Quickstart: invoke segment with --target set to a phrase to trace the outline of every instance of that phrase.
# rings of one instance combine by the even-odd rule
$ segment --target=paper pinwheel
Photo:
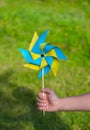
[[[56,76],[58,69],[58,65],[59,59],[65,60],[67,59],[65,55],[63,53],[58,47],[54,46],[49,43],[45,43],[46,38],[48,31],[48,30],[46,31],[39,36],[37,36],[39,35],[35,32],[31,42],[28,50],[23,49],[21,48],[19,49],[23,56],[27,62],[28,63],[24,65],[25,67],[30,68],[35,70],[39,70],[40,72],[39,71],[39,76],[37,77],[41,78],[42,76],[42,88],[44,88],[44,75],[48,73],[51,69],[53,73]],[[44,110],[43,113],[44,114],[45,114]]]
[[[21,48],[19,49],[23,56],[27,62],[28,63],[24,65],[25,67],[30,68],[35,70],[39,70],[40,72],[39,71],[39,76],[37,77],[41,78],[43,75],[47,74],[51,69],[53,73],[56,76],[58,69],[58,65],[59,59],[65,60],[67,59],[65,55],[63,53],[58,47],[54,46],[49,43],[45,43],[46,38],[48,31],[48,30],[46,31],[39,36],[37,36],[39,35],[35,32],[31,42],[28,50],[23,49]],[[42,72],[43,69],[43,74]]]

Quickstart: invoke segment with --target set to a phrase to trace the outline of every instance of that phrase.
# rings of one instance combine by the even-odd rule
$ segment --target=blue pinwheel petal
[[[57,47],[53,48],[55,49],[56,54],[58,58],[65,60],[67,60],[67,58],[61,50],[62,49],[60,49]]]
[[[54,48],[54,46],[49,44],[45,44],[47,45],[44,47],[44,52],[45,54]]]
[[[49,44],[45,44],[47,45],[44,47],[44,50],[45,54],[51,50],[54,49],[56,53],[58,59],[59,58],[65,60],[67,59],[63,52],[61,51],[62,50],[57,47]]]
[[[48,64],[50,67],[51,68],[53,60],[53,57],[49,56],[45,56],[45,59]]]
[[[32,52],[39,54],[41,54],[40,45],[40,44],[44,43],[48,32],[48,30],[45,31],[45,32],[40,35],[32,50]]]
[[[40,66],[42,61],[42,58],[41,57],[35,60],[33,60],[33,63],[31,63],[39,66]]]
[[[44,75],[45,75],[50,71],[50,67],[49,66],[45,66],[44,69]],[[41,69],[39,74],[38,77],[39,78],[43,77],[42,76],[42,69]]]
[[[29,51],[27,50],[25,50],[21,48],[19,49],[25,59],[28,63],[33,64],[40,66],[42,59],[41,57],[35,60],[32,59],[32,56],[31,56]]]

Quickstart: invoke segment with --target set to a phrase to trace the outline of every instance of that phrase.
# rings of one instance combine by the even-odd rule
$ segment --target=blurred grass
[[[46,113],[45,117],[42,117],[42,113],[37,110],[36,105],[36,96],[41,88],[41,78],[40,80],[37,78],[38,72],[24,68],[23,69],[23,65],[25,61],[18,50],[18,48],[22,47],[27,49],[34,32],[37,31],[40,35],[44,30],[49,29],[50,31],[48,35],[47,40],[51,43],[59,46],[64,52],[67,55],[68,59],[67,61],[60,61],[58,74],[55,79],[51,72],[45,76],[45,86],[51,88],[55,91],[57,95],[61,97],[77,95],[88,92],[90,91],[90,47],[90,4],[89,0],[75,0],[71,1],[71,0],[67,1],[65,0],[61,1],[57,0],[56,1],[52,0],[37,0],[34,2],[31,0],[20,0],[16,1],[6,0],[1,0],[0,3],[0,69],[1,67],[0,76],[0,130],[42,130],[40,129],[47,130],[56,130],[54,129],[61,130],[90,130],[90,121],[89,123],[90,113],[88,112],[71,112],[65,113],[67,112]]]

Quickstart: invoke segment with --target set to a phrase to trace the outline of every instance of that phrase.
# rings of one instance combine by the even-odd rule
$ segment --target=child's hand
[[[52,89],[45,88],[40,91],[42,92],[39,92],[37,99],[37,105],[39,110],[47,111],[51,112],[60,110],[59,109],[59,99],[54,92],[55,91],[50,90]]]
[[[87,93],[79,96],[75,96],[62,98],[58,98],[54,92],[55,91],[50,90],[52,89],[45,88],[44,89],[43,88],[39,94],[38,93],[37,101],[38,109],[40,110],[52,112],[57,111],[90,111],[90,93]]]

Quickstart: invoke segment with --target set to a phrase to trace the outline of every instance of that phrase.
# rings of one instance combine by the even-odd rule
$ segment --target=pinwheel
[[[27,62],[28,63],[24,65],[25,67],[30,68],[35,70],[39,70],[40,71],[38,77],[40,78],[44,76],[46,74],[47,74],[51,69],[54,75],[55,76],[56,76],[58,69],[58,65],[59,59],[65,60],[67,59],[66,57],[60,49],[56,46],[52,45],[49,43],[45,43],[46,38],[48,31],[47,29],[46,31],[39,36],[37,36],[39,35],[35,32],[31,42],[28,50],[23,49],[21,48],[19,49],[23,56]]]
[[[59,59],[65,60],[67,59],[65,55],[63,53],[58,47],[54,46],[49,43],[45,43],[46,38],[48,31],[48,30],[46,31],[39,36],[37,36],[39,35],[35,32],[31,42],[28,50],[23,49],[21,48],[19,49],[23,56],[27,62],[28,63],[24,65],[25,67],[30,68],[35,70],[39,70],[40,72],[39,71],[39,76],[37,77],[41,78],[42,76],[42,88],[44,88],[44,75],[48,73],[51,69],[53,73],[56,76],[58,69],[58,65]],[[44,110],[43,112],[43,116],[45,114]]]

